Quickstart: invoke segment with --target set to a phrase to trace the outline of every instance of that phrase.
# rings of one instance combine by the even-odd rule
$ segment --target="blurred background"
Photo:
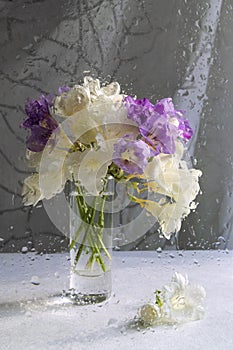
[[[56,93],[58,86],[80,81],[87,70],[95,77],[110,81],[118,80],[126,94],[135,94],[139,97],[147,97],[153,101],[168,96],[173,97],[177,107],[188,111],[187,116],[196,132],[196,136],[190,145],[190,154],[196,167],[201,169],[203,173],[201,180],[202,193],[198,198],[199,206],[184,222],[178,237],[170,242],[160,237],[155,227],[138,241],[121,247],[121,249],[156,249],[160,247],[166,249],[232,249],[233,245],[232,210],[233,194],[232,163],[233,145],[232,141],[233,121],[232,112],[233,88],[233,5],[231,0],[68,0],[7,0],[1,0],[0,5],[0,75],[1,79],[0,102],[0,252],[14,252],[21,251],[23,246],[41,252],[53,252],[67,249],[67,241],[59,231],[54,227],[41,204],[34,208],[23,206],[21,197],[22,181],[29,173],[25,159],[25,142],[26,132],[18,127],[24,118],[24,103],[27,98],[37,98],[42,93]]]

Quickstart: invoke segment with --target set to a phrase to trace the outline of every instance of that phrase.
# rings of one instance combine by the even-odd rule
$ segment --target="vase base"
[[[69,300],[72,304],[77,305],[82,305],[95,304],[100,303],[105,301],[110,298],[111,293],[109,292],[98,293],[92,294],[86,294],[78,293],[73,289],[71,289],[63,293],[62,297]]]

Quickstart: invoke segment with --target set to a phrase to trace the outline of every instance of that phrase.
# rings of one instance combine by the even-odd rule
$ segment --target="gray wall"
[[[232,154],[233,146],[231,133],[233,128],[232,110],[233,92],[233,21],[231,0],[197,0],[149,0],[145,1],[129,0],[32,0],[24,1],[0,1],[0,74],[1,78],[0,101],[0,158],[1,162],[0,185],[0,246],[2,251],[18,251],[23,246],[33,247],[39,251],[55,251],[66,247],[67,242],[51,223],[42,206],[32,209],[23,207],[20,194],[22,182],[28,171],[24,158],[26,133],[18,127],[24,117],[23,106],[27,97],[36,97],[42,92],[56,92],[58,86],[82,79],[83,71],[90,70],[95,76],[119,81],[127,93],[136,93],[140,97],[146,96],[153,100],[168,96],[174,96],[178,106],[187,106],[192,124],[197,131],[197,138],[190,146],[190,152],[198,161],[198,166],[204,173],[201,182],[203,194],[198,198],[200,204],[196,211],[184,222],[177,244],[181,249],[204,248],[233,248],[232,217]],[[170,243],[160,239],[155,228],[143,242],[136,242],[137,247],[153,249],[159,246],[169,247]],[[132,249],[136,248],[134,244],[125,248]]]

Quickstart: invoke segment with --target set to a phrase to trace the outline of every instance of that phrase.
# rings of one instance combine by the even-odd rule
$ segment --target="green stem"
[[[99,235],[97,236],[100,244],[101,244],[102,248],[104,251],[106,255],[110,260],[111,258],[111,256],[109,252],[104,244],[102,240],[102,236]]]
[[[84,195],[83,195],[79,186],[77,186],[78,195],[76,196],[76,200],[82,222],[77,231],[75,237],[71,242],[70,249],[72,249],[75,245],[83,227],[84,222],[89,225],[85,233],[75,258],[74,264],[76,265],[78,262],[85,246],[86,240],[88,239],[91,251],[91,255],[87,262],[86,267],[92,269],[95,261],[99,263],[103,271],[106,272],[106,268],[105,263],[100,251],[102,248],[108,258],[111,259],[109,252],[104,244],[102,239],[104,224],[104,208],[106,200],[106,195],[103,196],[100,208],[98,221],[97,228],[93,225],[96,213],[96,208],[98,197],[94,199],[93,207],[88,207],[85,201]],[[93,232],[95,233],[93,236]]]
[[[93,260],[95,256],[96,261],[98,261],[104,273],[105,271],[106,273],[106,267],[103,259],[101,255],[101,253],[97,244],[91,236],[91,235],[88,237],[90,246],[91,246],[92,254],[88,261],[86,265],[88,267],[91,262],[92,262],[91,266],[92,265],[93,266]]]
[[[78,194],[76,197],[76,199],[78,206],[80,214],[81,217],[85,216],[87,214],[88,210],[88,208],[85,201],[83,194],[82,194],[80,186],[77,185],[76,187]]]
[[[104,208],[106,200],[106,196],[105,194],[102,198],[102,201],[100,211],[99,219],[98,223],[99,227],[103,228],[104,226]]]
[[[82,243],[81,243],[76,256],[75,259],[75,266],[78,263],[79,259],[84,248],[85,243],[89,235],[91,228],[93,225],[95,215],[96,211],[96,203],[97,199],[95,197],[93,208],[91,208],[90,217],[90,222],[88,222],[89,220],[88,221],[89,211],[87,214],[86,220],[85,222],[89,225],[85,233],[83,238]]]
[[[73,238],[70,244],[70,250],[74,248],[72,247],[74,247],[81,232],[83,227],[83,220],[76,232],[74,240]]]

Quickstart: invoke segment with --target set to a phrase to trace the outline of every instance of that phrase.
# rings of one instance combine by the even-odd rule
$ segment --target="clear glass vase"
[[[69,297],[74,303],[81,304],[89,304],[98,303],[103,301],[110,297],[112,288],[111,269],[112,264],[111,260],[112,252],[112,214],[111,205],[114,194],[114,185],[112,180],[109,180],[106,191],[98,196],[94,196],[86,192],[84,188],[74,183],[70,184],[69,198],[70,206],[70,259],[71,263],[70,276],[70,288],[68,293]]]

